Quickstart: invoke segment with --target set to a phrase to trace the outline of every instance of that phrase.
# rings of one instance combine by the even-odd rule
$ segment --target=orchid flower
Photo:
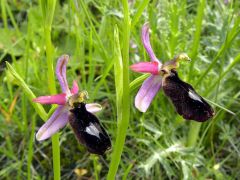
[[[36,135],[36,139],[40,141],[47,139],[57,132],[67,124],[69,120],[69,99],[75,95],[75,97],[78,93],[79,89],[78,85],[76,81],[74,81],[71,90],[69,88],[68,83],[66,77],[66,70],[67,64],[69,60],[69,56],[67,55],[62,55],[58,60],[56,68],[56,75],[60,84],[62,90],[61,94],[45,96],[41,96],[34,99],[33,100],[34,102],[42,104],[58,104],[58,106],[54,113],[52,115],[47,121],[38,131]],[[89,103],[91,104],[86,104],[86,110],[91,113],[99,112],[102,108],[100,104],[94,103]],[[86,94],[86,92],[83,93]]]
[[[184,52],[175,57],[171,60],[163,64],[155,55],[151,46],[149,36],[149,28],[148,23],[143,25],[141,37],[144,46],[152,62],[141,62],[131,65],[130,67],[133,71],[141,73],[150,73],[151,75],[144,81],[135,98],[135,107],[142,112],[146,112],[157,93],[163,86],[164,94],[169,97],[174,105],[178,113],[186,119],[200,121],[204,121],[208,119],[214,115],[214,111],[206,101],[200,96],[196,92],[191,85],[179,79],[176,69],[179,67],[179,61],[190,61],[190,59]]]

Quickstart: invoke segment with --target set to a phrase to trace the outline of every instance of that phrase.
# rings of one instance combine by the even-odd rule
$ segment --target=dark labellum
[[[107,133],[103,127],[101,125],[97,117],[91,113],[87,111],[84,103],[75,103],[74,106],[75,107],[70,110],[69,122],[79,142],[85,146],[89,152],[94,154],[103,155],[107,150],[111,149],[111,142],[109,137]]]
[[[178,113],[184,118],[188,120],[193,120],[203,122],[207,120],[212,117],[213,117],[214,113],[214,111],[210,105],[199,95],[196,92],[191,85],[179,79],[177,72],[173,70],[171,70],[170,74],[169,74],[164,77],[163,84],[163,89],[165,94],[170,98]]]

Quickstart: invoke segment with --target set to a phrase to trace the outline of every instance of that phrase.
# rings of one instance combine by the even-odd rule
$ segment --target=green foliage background
[[[47,58],[53,61],[54,67],[58,58],[63,54],[69,54],[71,59],[68,65],[67,77],[70,84],[74,79],[78,81],[80,88],[88,91],[90,98],[90,102],[98,102],[104,107],[103,111],[97,114],[104,126],[110,134],[114,147],[117,134],[119,111],[123,114],[130,107],[130,116],[126,139],[116,179],[236,179],[240,177],[240,132],[239,128],[240,98],[240,2],[236,0],[223,1],[191,0],[137,0],[128,2],[131,25],[126,21],[126,9],[120,1],[102,0],[104,1],[90,0],[60,1],[51,9],[46,8],[44,12],[40,5],[40,1],[13,1],[1,0],[0,39],[0,77],[2,84],[0,88],[0,179],[53,179],[52,149],[51,140],[37,142],[34,135],[43,122],[41,118],[32,105],[31,97],[49,94],[49,79]],[[121,94],[121,87],[125,93],[126,85],[120,83],[123,71],[119,63],[123,56],[123,68],[127,64],[150,60],[142,44],[140,35],[142,26],[145,22],[149,22],[151,30],[151,40],[153,48],[158,58],[165,62],[181,52],[186,52],[193,60],[189,63],[183,63],[179,69],[180,77],[194,86],[197,92],[213,103],[216,114],[212,120],[201,124],[183,120],[175,111],[169,100],[163,95],[162,90],[156,97],[146,114],[141,113],[134,107],[133,102],[134,97],[145,76],[135,80],[140,74],[129,72],[130,84],[130,99]],[[62,179],[90,178],[95,179],[105,179],[108,173],[110,162],[112,158],[111,152],[102,157],[92,156],[77,142],[71,129],[67,126],[60,133],[61,173]],[[50,34],[52,46],[47,47],[45,27],[49,26],[45,23],[50,21],[53,15]],[[27,86],[23,86],[10,70],[6,70],[6,62],[10,63]],[[46,56],[46,51],[51,47],[52,56]],[[130,30],[130,42],[128,42],[126,28]],[[125,103],[120,106],[117,98],[122,98]],[[76,173],[84,170],[88,171],[83,176]],[[48,112],[51,107],[45,104],[44,109]],[[117,36],[117,27],[119,32],[119,42]],[[128,74],[122,76],[128,79]],[[56,83],[59,92],[60,86]],[[129,49],[129,59],[127,53]]]

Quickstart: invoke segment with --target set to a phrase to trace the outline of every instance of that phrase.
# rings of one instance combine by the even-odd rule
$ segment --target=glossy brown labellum
[[[107,150],[111,149],[111,142],[109,137],[107,133],[103,127],[101,125],[97,117],[91,113],[87,111],[84,103],[76,103],[75,105],[74,103],[74,108],[70,110],[69,122],[79,142],[85,146],[89,152],[94,154],[103,155]]]
[[[170,99],[175,107],[177,112],[184,118],[188,120],[193,120],[203,122],[207,120],[212,117],[213,117],[214,113],[214,111],[210,105],[199,95],[197,93],[190,84],[187,83],[179,79],[177,72],[173,70],[171,70],[170,74],[166,75],[163,79],[163,88],[164,92]]]

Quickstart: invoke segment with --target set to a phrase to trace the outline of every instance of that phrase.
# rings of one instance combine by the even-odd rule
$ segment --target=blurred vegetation
[[[192,84],[198,92],[213,103],[216,114],[213,119],[200,125],[182,119],[175,111],[173,106],[161,91],[156,97],[146,113],[141,113],[133,106],[133,100],[140,83],[135,86],[130,86],[131,94],[129,101],[131,108],[130,121],[123,153],[116,179],[238,179],[240,175],[240,132],[239,128],[240,96],[240,2],[236,0],[197,1],[193,0],[138,0],[129,2],[129,7],[131,20],[129,64],[149,59],[142,44],[140,35],[142,25],[148,21],[151,29],[151,39],[152,45],[159,59],[166,61],[181,52],[186,52],[191,58],[193,62],[180,64],[179,77]],[[6,62],[10,63],[36,96],[49,94],[47,68],[45,38],[42,12],[38,1],[13,1],[1,0],[0,39],[0,77],[2,84],[0,91],[0,179],[53,179],[51,139],[40,143],[35,140],[35,134],[39,127],[43,124],[43,120],[38,116],[22,87],[6,68]],[[51,33],[54,53],[54,65],[61,54],[69,54],[71,59],[68,65],[68,80],[70,84],[75,78],[82,89],[86,89],[92,101],[100,103],[104,109],[98,116],[114,142],[116,138],[117,119],[116,98],[113,67],[114,63],[114,26],[118,25],[120,36],[120,44],[122,48],[122,38],[124,29],[122,4],[118,1],[77,0],[73,1],[66,1],[62,0],[56,4]],[[61,179],[105,179],[107,174],[111,157],[110,153],[102,157],[90,155],[76,140],[72,131],[68,126],[61,130],[60,140],[61,160]],[[130,72],[131,82],[141,74]],[[51,107],[47,105],[43,107],[48,111]],[[56,82],[59,93],[59,86]]]

